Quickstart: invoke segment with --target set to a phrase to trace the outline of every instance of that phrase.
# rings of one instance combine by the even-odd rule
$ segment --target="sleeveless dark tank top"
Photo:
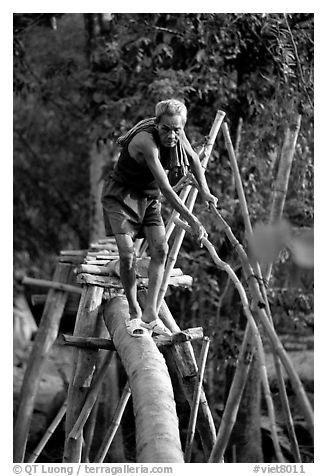
[[[133,189],[147,194],[153,192],[159,192],[159,190],[153,175],[149,168],[146,164],[139,164],[135,159],[130,156],[128,149],[128,145],[134,136],[132,136],[128,143],[123,146],[120,155],[113,171],[110,175],[114,180],[127,186]],[[150,126],[144,131],[151,134],[158,148],[160,161],[164,169],[169,169],[169,163],[170,165],[172,155],[177,153],[173,150],[177,147],[171,148],[163,147],[160,143],[158,133],[154,126]]]

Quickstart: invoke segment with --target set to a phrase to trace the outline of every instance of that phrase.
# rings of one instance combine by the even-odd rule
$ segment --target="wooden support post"
[[[203,341],[200,358],[198,375],[192,403],[191,412],[188,429],[187,436],[185,454],[185,462],[188,463],[191,461],[192,448],[194,439],[196,424],[197,417],[201,394],[201,390],[202,386],[205,368],[207,358],[210,342],[209,338],[205,337]]]
[[[63,462],[68,463],[80,462],[81,458],[82,444],[82,434],[76,440],[69,437],[71,431],[82,409],[88,391],[90,386],[98,350],[75,349],[75,363],[71,381],[69,386],[68,393],[66,420],[66,437]],[[82,337],[93,336],[95,331],[98,312],[102,301],[103,288],[96,286],[84,286],[76,321],[74,334]]]
[[[21,390],[14,430],[14,443],[13,458],[14,462],[19,463],[24,462],[27,441],[34,407],[34,403],[37,393],[43,365],[51,347],[57,336],[60,322],[67,299],[68,293],[66,290],[50,289],[46,301],[39,327],[27,365]],[[58,263],[54,272],[53,281],[61,283],[68,283],[72,272],[72,266],[68,264]]]

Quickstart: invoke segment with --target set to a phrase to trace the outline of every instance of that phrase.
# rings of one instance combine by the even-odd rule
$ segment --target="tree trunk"
[[[104,236],[105,232],[102,213],[101,196],[102,188],[101,179],[103,175],[103,170],[108,160],[109,154],[107,145],[102,145],[98,139],[103,139],[100,137],[95,139],[91,145],[89,159],[90,210],[90,227],[89,240],[92,242]],[[91,13],[89,14],[84,14],[84,18],[86,35],[86,54],[90,64],[90,69],[96,72],[98,66],[96,63],[96,50],[101,41],[104,37],[107,38],[110,31],[110,23],[113,15],[105,13]],[[95,110],[95,116],[99,116],[101,112]],[[97,126],[97,117],[94,121],[95,128]],[[90,103],[92,102],[92,98],[90,98]]]
[[[156,463],[183,463],[183,455],[180,442],[177,415],[172,386],[164,359],[150,336],[137,338],[129,336],[126,330],[124,322],[129,315],[127,301],[122,297],[116,297],[106,304],[104,311],[104,318],[110,334],[127,373],[132,393],[136,428],[136,456],[137,462]]]
[[[89,170],[90,184],[90,221],[89,236],[90,242],[94,242],[105,236],[105,231],[101,201],[103,169],[106,163],[107,155],[107,147],[104,147],[102,151],[95,142],[91,147],[90,152],[90,166]]]

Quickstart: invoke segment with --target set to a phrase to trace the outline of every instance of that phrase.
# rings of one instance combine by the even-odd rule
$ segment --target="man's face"
[[[179,115],[163,115],[160,120],[157,126],[159,137],[161,144],[166,147],[173,147],[177,144],[180,133],[182,132],[185,124],[184,123],[182,116],[178,114]]]

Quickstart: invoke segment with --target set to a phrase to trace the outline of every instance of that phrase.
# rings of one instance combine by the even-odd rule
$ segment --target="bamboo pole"
[[[33,285],[43,287],[47,287],[45,288],[63,291],[75,293],[82,294],[82,289],[79,287],[72,285],[71,285],[57,281],[52,281],[27,277],[25,276],[22,281],[22,284],[29,285]]]
[[[54,289],[50,289],[48,293],[47,299],[39,325],[39,327],[27,365],[20,394],[14,429],[14,441],[13,460],[17,463],[24,462],[24,458],[29,431],[36,397],[44,363],[53,344],[57,336],[60,322],[66,303],[68,295],[67,291]],[[54,273],[53,281],[65,283],[69,281],[72,270],[71,265],[68,264],[58,263]]]
[[[283,211],[287,192],[291,168],[295,152],[295,148],[301,124],[301,115],[297,114],[293,128],[287,128],[283,145],[277,177],[270,214],[269,224],[271,224],[275,221],[282,218]],[[280,360],[274,355],[274,360],[281,402],[285,419],[293,456],[295,462],[301,462],[301,457],[291,412],[284,382]],[[264,279],[269,282],[272,270],[273,263],[269,263],[264,273]]]
[[[83,431],[83,437],[84,443],[82,447],[81,462],[84,463],[89,463],[90,461],[89,457],[93,441],[97,419],[98,410],[99,404],[99,399],[97,395],[89,416],[84,426]]]
[[[272,204],[270,214],[269,223],[271,224],[281,218],[283,213],[288,187],[289,179],[295,151],[296,144],[301,124],[301,115],[297,114],[293,127],[289,127],[286,129],[284,142],[282,148],[279,166],[276,182],[274,187]],[[270,263],[264,273],[265,281],[269,281],[271,274],[273,263]]]
[[[29,463],[34,463],[40,455],[45,446],[51,437],[63,418],[66,412],[67,404],[67,400],[65,400],[59,410],[53,421],[52,421],[50,425],[47,429],[44,435],[38,444],[29,457],[27,461]]]
[[[82,435],[75,440],[69,436],[76,420],[80,413],[84,403],[90,386],[98,351],[90,349],[75,349],[73,372],[68,391],[68,402],[66,418],[66,435],[63,462],[68,463],[80,462],[82,449]],[[95,286],[84,286],[75,325],[74,334],[81,336],[90,336],[94,335],[98,313],[102,300],[103,288]]]
[[[129,399],[131,395],[131,390],[129,386],[129,382],[127,382],[123,390],[120,400],[116,409],[110,426],[96,455],[93,462],[96,463],[102,463],[104,460],[110,448],[112,442],[120,425],[123,414]]]
[[[69,434],[68,438],[71,438],[75,440],[80,437],[84,426],[88,418],[95,403],[100,389],[108,367],[109,366],[113,356],[113,351],[108,351],[100,368],[95,377],[89,392],[87,396],[81,411],[72,429]]]
[[[205,368],[208,353],[210,344],[210,340],[208,337],[204,337],[199,361],[199,369],[196,386],[194,391],[194,395],[191,409],[191,413],[189,423],[187,434],[185,454],[185,463],[189,463],[191,460],[192,449],[195,433],[196,423],[198,412],[200,400],[201,389],[202,387]]]
[[[252,342],[254,338],[253,331],[250,326],[247,326],[243,337],[242,346],[238,357],[238,361],[222,417],[219,427],[216,440],[208,461],[210,463],[222,463],[223,459],[232,430],[236,421],[237,414],[243,393],[248,377],[250,367],[253,357],[253,346]]]

